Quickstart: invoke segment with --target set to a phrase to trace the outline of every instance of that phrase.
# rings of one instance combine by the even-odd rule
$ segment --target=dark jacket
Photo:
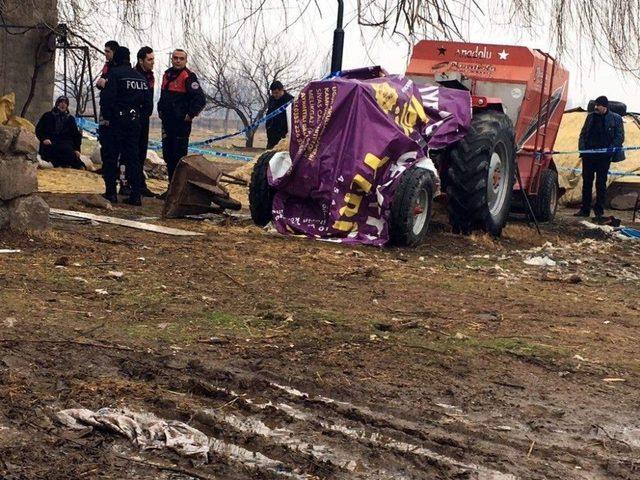
[[[36,135],[40,142],[40,154],[43,155],[43,140],[49,140],[55,145],[66,145],[72,147],[74,151],[81,151],[82,136],[76,124],[75,118],[69,114],[62,114],[56,107],[54,109],[43,114],[36,126]]]
[[[164,122],[182,122],[188,114],[192,119],[200,114],[206,105],[206,98],[201,86],[196,75],[187,68],[179,70],[172,67],[166,71],[163,77],[161,88],[161,94],[158,106],[158,114]]]
[[[155,80],[154,71],[146,71],[141,67],[139,63],[135,66],[135,70],[139,73],[146,79],[148,87],[149,87],[148,94],[151,104],[153,105],[154,96]]]
[[[113,121],[123,112],[128,114],[131,110],[135,110],[139,116],[150,116],[153,108],[153,104],[152,100],[148,94],[149,87],[145,78],[134,69],[127,65],[112,68],[109,74],[107,84],[101,95],[100,102],[102,117],[108,121]]]
[[[107,79],[111,69],[113,68],[113,61],[108,61],[110,62],[106,62],[101,71],[100,76],[99,78],[103,79]],[[103,90],[103,88],[97,85],[96,84],[96,88],[99,90]]]
[[[603,148],[622,147],[624,142],[625,137],[623,121],[621,116],[609,110],[605,115],[601,115],[595,112],[593,112],[588,115],[580,134],[579,143],[579,150],[585,150]],[[625,151],[620,151],[613,154],[583,154],[580,156],[584,158],[605,159],[611,158],[611,161],[616,162],[625,160]]]
[[[285,111],[266,122],[266,127],[268,135],[285,136],[288,131],[288,125]],[[286,91],[280,99],[276,99],[272,96],[269,97],[267,115],[271,113],[295,98]]]

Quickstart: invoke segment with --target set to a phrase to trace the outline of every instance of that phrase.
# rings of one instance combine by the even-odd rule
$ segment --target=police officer
[[[113,57],[116,50],[119,46],[118,42],[114,40],[111,40],[105,43],[105,49],[104,51],[106,62],[101,71],[100,76],[96,83],[96,87],[100,90],[104,89],[106,85],[106,80],[108,76],[110,70],[113,66]]]
[[[169,181],[170,182],[178,163],[188,152],[189,137],[191,133],[192,121],[204,108],[206,104],[206,99],[196,75],[187,68],[187,54],[184,50],[178,49],[172,53],[172,67],[166,71],[163,77],[161,89],[161,95],[158,105],[158,112],[162,122],[162,130],[163,156],[168,168]]]
[[[137,54],[137,61],[136,70],[145,77],[149,88],[148,93],[152,104],[154,97],[155,79],[154,73],[155,57],[152,47],[145,46],[140,49]],[[139,145],[139,157],[141,165],[144,167],[147,155],[149,137],[150,119],[151,111],[148,116],[141,116],[141,129]],[[143,197],[155,197],[155,194],[148,189],[144,175],[142,177],[142,188],[141,193]],[[131,178],[127,170],[127,180],[131,185]]]
[[[113,203],[117,202],[116,185],[118,174],[118,158],[122,157],[122,162],[128,166],[132,181],[130,197],[124,203],[141,206],[142,177],[143,173],[138,153],[141,122],[142,117],[149,116],[153,106],[152,101],[148,94],[149,87],[145,78],[130,66],[130,51],[125,47],[118,47],[114,55],[113,64],[108,76],[106,85],[101,95],[100,104],[103,117],[108,123],[108,133],[105,143],[105,155],[103,159],[103,173],[106,189],[104,197]]]
[[[282,139],[286,137],[288,130],[287,114],[283,111],[266,122],[266,129],[268,141],[267,145],[267,149],[274,148]],[[283,84],[277,80],[270,85],[270,96],[268,101],[267,116],[290,102],[294,97],[285,91]]]

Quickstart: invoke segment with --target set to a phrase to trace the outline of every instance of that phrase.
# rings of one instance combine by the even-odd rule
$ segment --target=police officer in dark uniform
[[[206,104],[206,99],[196,75],[187,68],[187,54],[184,50],[176,49],[172,55],[172,67],[166,71],[163,77],[161,89],[161,95],[158,105],[158,112],[162,122],[162,130],[163,156],[167,165],[170,182],[179,161],[188,153],[189,137],[191,133],[192,121],[204,108]]]
[[[152,47],[145,46],[140,49],[137,54],[137,63],[135,69],[146,78],[149,89],[148,94],[151,104],[154,98],[155,78],[154,73],[155,57]],[[152,112],[150,111],[148,116],[141,116],[141,129],[139,145],[139,157],[141,165],[144,167],[147,155],[148,147],[150,123],[150,116]],[[152,198],[157,195],[150,191],[146,183],[146,180],[143,174],[142,179],[142,196]],[[129,172],[127,172],[127,179],[131,185],[131,180]]]
[[[101,95],[100,103],[102,114],[109,127],[104,144],[105,155],[103,159],[103,173],[106,189],[104,197],[113,203],[117,202],[116,184],[118,175],[118,158],[122,157],[122,162],[128,166],[132,183],[130,196],[124,203],[141,206],[141,195],[143,170],[138,156],[141,117],[150,115],[153,105],[148,93],[149,88],[146,79],[130,66],[130,51],[125,47],[118,47],[114,55],[113,64],[108,76],[106,85]]]

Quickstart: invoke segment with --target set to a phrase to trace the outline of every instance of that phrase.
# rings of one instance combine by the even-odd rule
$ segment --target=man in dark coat
[[[39,152],[42,159],[51,163],[56,167],[67,167],[79,169],[84,169],[85,165],[80,159],[82,136],[76,124],[75,118],[69,112],[69,99],[61,95],[56,101],[53,109],[43,114],[36,126],[36,135],[40,142]]]
[[[279,143],[281,139],[285,138],[288,132],[288,125],[286,112],[284,111],[266,122],[266,129],[268,141],[267,145],[267,149],[271,149]],[[279,108],[293,100],[293,96],[286,92],[282,83],[276,80],[271,84],[270,89],[271,94],[268,101],[267,115],[275,111]]]
[[[163,158],[167,165],[169,180],[170,182],[180,159],[187,155],[193,119],[200,114],[206,105],[206,98],[196,74],[187,68],[187,54],[184,50],[176,49],[172,54],[172,66],[164,73],[161,88],[161,94],[158,106],[158,113],[162,122],[162,136]],[[165,198],[166,193],[159,198]]]
[[[586,150],[605,149],[624,146],[624,128],[623,121],[621,116],[609,110],[609,103],[606,96],[600,96],[595,101],[595,110],[588,115],[579,137],[579,150]],[[574,216],[589,217],[592,206],[592,194],[594,178],[596,185],[596,201],[593,209],[596,220],[601,220],[604,214],[604,209],[606,201],[607,178],[611,162],[617,162],[625,159],[624,151],[617,151],[613,153],[606,152],[598,153],[585,153],[581,155],[583,165],[582,170],[583,187],[582,192],[582,207]]]
[[[154,70],[155,60],[154,52],[151,47],[145,46],[140,49],[137,54],[137,63],[135,68],[140,74],[144,76],[147,81],[149,89],[147,92],[150,101],[153,105],[155,82]],[[139,157],[141,165],[144,166],[147,156],[149,138],[150,120],[151,110],[149,114],[141,117],[141,129],[139,145]],[[150,191],[146,183],[146,180],[143,174],[142,179],[142,197],[155,197],[154,193]],[[127,174],[127,180],[131,185],[131,179],[128,171]]]
[[[100,100],[100,105],[103,117],[108,122],[109,128],[104,142],[103,173],[106,188],[105,197],[113,203],[117,202],[116,185],[118,174],[118,159],[130,169],[131,187],[131,193],[125,203],[141,206],[142,182],[143,172],[138,153],[140,140],[141,118],[150,115],[153,105],[148,93],[149,87],[146,78],[131,67],[129,50],[125,47],[118,47],[114,55],[113,66],[109,74],[105,88],[102,92]]]

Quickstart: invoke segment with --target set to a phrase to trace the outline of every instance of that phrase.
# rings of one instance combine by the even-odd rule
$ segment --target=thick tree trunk
[[[39,0],[37,9],[29,2],[22,0],[3,0],[0,4],[4,20],[11,25],[25,26],[7,29],[0,28],[0,96],[10,93],[16,93],[16,113],[20,115],[24,112],[25,116],[32,121],[36,121],[41,114],[52,107],[53,96],[55,53],[47,50],[47,37],[51,32],[47,25],[53,27],[57,26],[57,0]],[[36,27],[28,29],[23,27]]]
[[[253,148],[255,134],[257,130],[250,130],[250,131],[246,133],[246,140],[245,147],[248,148]]]

